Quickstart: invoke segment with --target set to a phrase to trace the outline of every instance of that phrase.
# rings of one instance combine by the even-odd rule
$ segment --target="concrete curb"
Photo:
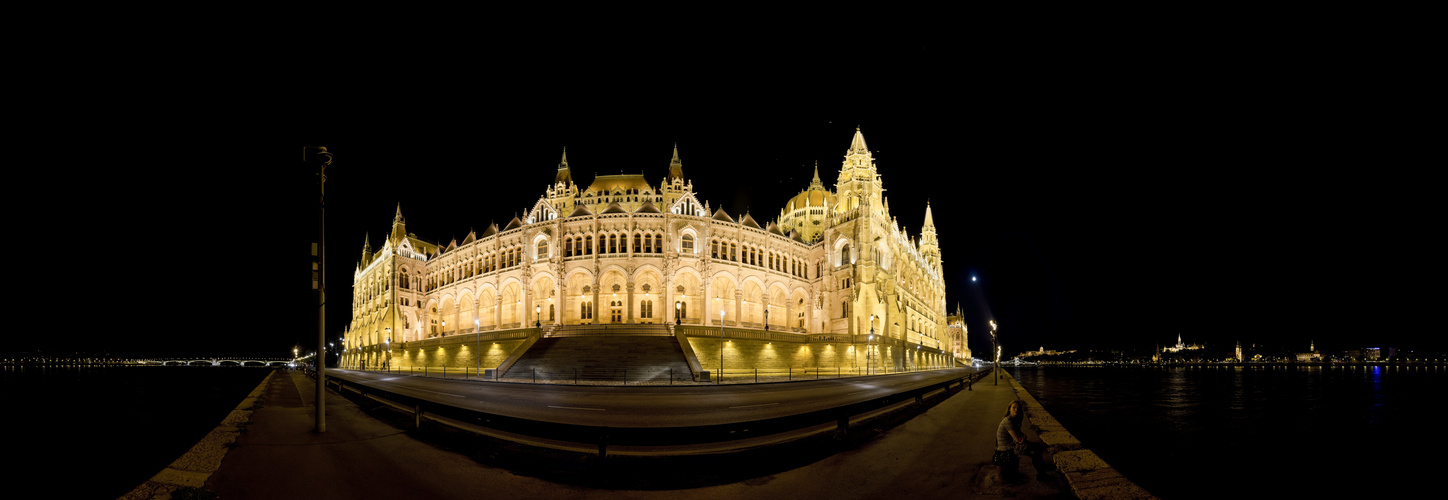
[[[257,402],[271,379],[277,372],[273,371],[210,432],[188,451],[146,482],[120,498],[124,500],[169,500],[175,491],[184,488],[202,488],[209,477],[218,470],[230,447],[238,438],[243,425],[249,421]]]
[[[1093,452],[1086,448],[1053,417],[1012,377],[1003,371],[1004,377],[1016,391],[1018,399],[1025,401],[1028,424],[1053,454],[1053,461],[1061,475],[1065,477],[1074,495],[1081,500],[1114,499],[1153,499],[1157,498],[1118,472]]]

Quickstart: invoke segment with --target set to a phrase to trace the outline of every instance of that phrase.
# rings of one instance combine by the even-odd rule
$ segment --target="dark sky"
[[[326,145],[337,158],[328,176],[329,336],[338,336],[348,317],[351,272],[367,234],[378,247],[399,202],[411,233],[442,242],[518,216],[544,193],[566,145],[575,180],[586,184],[595,174],[641,173],[657,184],[677,141],[686,174],[702,199],[735,215],[748,209],[761,223],[774,218],[787,198],[808,185],[814,163],[831,186],[856,125],[863,129],[899,224],[917,236],[928,199],[939,231],[949,306],[963,305],[976,352],[988,350],[987,319],[997,319],[1007,354],[1029,349],[1149,348],[1159,342],[1256,343],[1300,350],[1315,339],[1319,348],[1441,345],[1428,318],[1442,294],[1423,294],[1442,278],[1441,205],[1421,163],[1398,153],[1384,131],[1363,124],[1374,117],[1370,100],[1354,95],[1371,80],[1348,72],[1367,60],[1308,54],[1285,59],[1229,47],[1129,47],[1110,42],[1015,47],[961,40],[905,39],[879,43],[812,41],[781,47],[552,46],[460,61],[456,52],[315,58],[325,69],[237,76],[240,83],[276,99],[203,97],[175,140],[132,141],[116,154],[127,171],[107,170],[94,188],[125,182],[193,186],[149,196],[105,198],[132,215],[103,229],[129,262],[140,262],[140,291],[106,285],[100,310],[127,320],[111,331],[25,338],[11,350],[280,354],[315,338],[314,309],[308,304],[306,251],[315,212],[312,178],[299,160],[302,145]],[[1401,75],[1377,67],[1384,80]]]

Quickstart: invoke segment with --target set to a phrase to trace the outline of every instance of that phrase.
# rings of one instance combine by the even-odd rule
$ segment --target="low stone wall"
[[[1028,426],[1050,450],[1059,473],[1065,478],[1076,497],[1085,500],[1108,499],[1153,499],[1157,498],[1122,475],[1093,452],[1083,447],[1082,443],[1072,435],[1033,398],[1014,378],[1003,372],[1004,377],[1016,391],[1017,399],[1025,402]]]
[[[410,342],[399,349],[394,349],[393,362],[393,369],[428,368],[446,368],[464,371],[488,370],[496,368],[526,342],[526,338],[503,339],[489,340],[484,338],[480,341],[469,335],[458,335],[429,340],[427,345],[417,342]]]
[[[915,349],[901,349],[895,346],[874,344],[838,342],[785,342],[749,339],[730,339],[726,337],[723,350],[724,366],[727,374],[757,370],[761,372],[812,371],[821,370],[826,373],[853,374],[862,373],[869,367],[880,373],[905,370],[949,368],[947,361],[920,355]],[[720,341],[718,337],[692,336],[687,338],[703,370],[717,370],[720,365]]]

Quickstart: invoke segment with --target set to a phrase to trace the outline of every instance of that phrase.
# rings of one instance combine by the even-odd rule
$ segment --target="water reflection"
[[[1215,498],[1214,491],[1191,486],[1212,483],[1228,473],[1245,484],[1267,484],[1256,496],[1344,493],[1327,482],[1305,486],[1298,481],[1282,481],[1282,476],[1308,477],[1340,464],[1348,457],[1412,455],[1422,449],[1410,439],[1381,439],[1381,430],[1415,428],[1427,424],[1423,416],[1432,415],[1436,399],[1431,397],[1448,378],[1447,370],[1434,368],[1338,367],[1325,368],[1243,366],[1217,369],[1165,368],[1094,368],[1044,367],[1014,372],[1023,385],[1086,446],[1151,492],[1164,498]],[[1421,467],[1433,461],[1353,460],[1361,474],[1401,476],[1403,468]]]

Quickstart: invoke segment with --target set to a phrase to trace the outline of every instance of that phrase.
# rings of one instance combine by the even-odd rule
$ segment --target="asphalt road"
[[[365,384],[379,389],[460,408],[542,422],[623,428],[685,427],[738,423],[789,416],[858,403],[956,378],[975,371],[966,367],[936,371],[783,383],[725,385],[721,386],[594,386],[538,385],[451,380],[374,372],[333,369],[327,371],[327,376]]]

